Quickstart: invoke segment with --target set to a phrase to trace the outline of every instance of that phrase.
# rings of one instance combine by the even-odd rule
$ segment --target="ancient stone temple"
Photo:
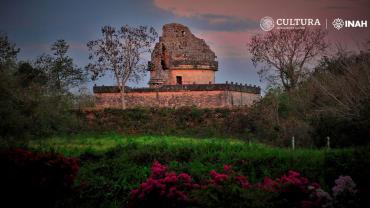
[[[228,108],[244,106],[250,106],[252,103],[260,98],[260,87],[254,86],[230,83],[215,84],[215,74],[218,69],[217,57],[204,40],[198,38],[192,34],[188,27],[180,24],[172,23],[163,26],[163,33],[154,49],[149,63],[150,79],[148,88],[126,88],[126,103],[127,107],[170,107],[193,106],[201,108]],[[96,98],[98,108],[121,107],[119,89],[114,86],[94,86],[94,91]]]
[[[151,71],[151,78],[149,83],[150,87],[157,87],[162,85],[187,84],[215,84],[215,72],[218,68],[218,64],[215,53],[208,46],[205,41],[194,36],[187,27],[180,24],[171,24],[163,25],[163,34],[158,43],[156,43],[152,56],[150,71]]]

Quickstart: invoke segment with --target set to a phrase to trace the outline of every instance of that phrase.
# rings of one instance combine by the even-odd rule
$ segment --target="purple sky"
[[[366,20],[370,23],[370,0],[282,0],[278,1],[258,0],[156,0],[137,0],[133,1],[127,0],[65,0],[61,1],[53,0],[0,0],[0,31],[7,33],[10,39],[22,49],[19,55],[19,60],[32,60],[42,53],[49,53],[50,44],[59,39],[65,39],[70,45],[70,54],[78,65],[82,67],[88,63],[88,54],[86,43],[90,40],[97,39],[100,34],[100,28],[105,25],[119,26],[127,24],[132,25],[146,25],[155,27],[160,35],[162,25],[167,23],[176,22],[187,25],[195,35],[205,40],[216,53],[219,63],[219,70],[216,74],[216,82],[231,81],[258,85],[265,87],[265,83],[260,83],[256,70],[251,64],[246,45],[253,34],[263,32],[259,27],[259,20],[266,15],[275,18],[320,18],[320,21],[327,19],[331,21],[335,18]],[[358,43],[370,38],[370,24],[367,28],[356,28],[336,31],[332,28],[329,29],[328,41],[334,43],[338,42],[352,49]],[[99,84],[110,85],[114,84],[113,78],[108,76],[95,83]],[[148,79],[148,75],[138,85],[132,84],[130,86],[146,86]]]

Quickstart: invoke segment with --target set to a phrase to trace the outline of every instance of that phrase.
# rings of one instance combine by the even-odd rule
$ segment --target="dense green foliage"
[[[117,132],[125,134],[138,134],[161,135],[176,135],[202,137],[226,137],[247,138],[249,136],[247,128],[250,123],[247,115],[248,109],[200,109],[192,107],[184,107],[176,109],[166,108],[153,108],[117,109],[108,109],[96,111],[83,111],[77,112],[80,116],[81,130],[97,132]]]
[[[35,64],[28,62],[16,62],[16,56],[20,49],[16,49],[14,44],[9,43],[7,37],[0,34],[0,118],[0,137],[1,145],[8,145],[23,139],[46,137],[53,134],[70,132],[75,130],[76,124],[75,116],[71,111],[74,96],[70,92],[70,86],[75,86],[76,82],[80,84],[83,80],[84,74],[77,68],[73,64],[73,59],[67,56],[68,45],[63,41],[57,41],[52,47],[53,55],[42,55],[47,58],[37,60]]]
[[[68,96],[54,95],[50,95],[46,93],[46,89],[35,80],[31,80],[29,84],[24,80],[29,78],[31,75],[26,77],[24,72],[20,73],[20,70],[26,67],[33,71],[33,69],[29,64],[25,63],[20,65],[19,70],[15,69],[14,72],[5,71],[1,72],[0,79],[0,113],[1,117],[0,126],[0,137],[8,140],[29,138],[42,137],[67,130],[71,127],[72,123],[70,122],[73,118],[73,114],[68,111],[71,105]]]
[[[370,143],[370,113],[369,109],[370,103],[370,49],[356,54],[341,51],[336,55],[332,57],[324,57],[309,78],[300,84],[297,89],[289,91],[285,91],[278,88],[270,89],[264,97],[257,103],[252,108],[249,115],[254,135],[261,141],[283,146],[289,144],[293,135],[301,145],[310,146],[322,146],[326,145],[326,138],[330,136],[331,146],[338,147],[358,146]]]
[[[46,140],[32,141],[28,146],[34,149],[45,151],[56,151],[71,156],[79,156],[81,163],[81,169],[77,178],[81,187],[80,194],[70,199],[71,206],[80,207],[124,207],[127,203],[130,191],[146,180],[150,173],[150,167],[155,160],[167,165],[172,171],[188,173],[198,182],[208,178],[211,170],[221,171],[224,164],[232,164],[234,169],[244,174],[253,183],[260,182],[266,175],[275,178],[281,176],[289,170],[295,170],[300,172],[311,180],[319,182],[328,192],[328,187],[332,187],[335,179],[341,175],[350,175],[357,184],[362,193],[367,193],[369,186],[367,178],[370,172],[368,159],[370,150],[366,149],[319,150],[305,149],[292,150],[280,148],[274,148],[254,143],[249,144],[242,141],[229,139],[197,139],[163,136],[122,136],[109,134],[105,135],[81,135],[73,137],[57,137]]]

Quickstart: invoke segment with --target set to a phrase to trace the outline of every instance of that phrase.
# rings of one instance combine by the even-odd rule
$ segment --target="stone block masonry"
[[[175,108],[187,106],[192,106],[200,108],[232,108],[252,105],[256,100],[260,99],[260,88],[257,87],[231,84],[194,84],[192,85],[164,85],[159,88],[126,88],[125,98],[126,100],[126,105],[128,108],[143,107],[164,107]],[[94,87],[94,92],[96,96],[96,108],[121,108],[119,88],[111,86]]]

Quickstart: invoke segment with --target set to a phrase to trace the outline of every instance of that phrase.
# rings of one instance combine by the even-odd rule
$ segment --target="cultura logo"
[[[267,17],[263,17],[260,21],[260,25],[261,29],[265,31],[269,31],[273,29],[274,27],[274,21],[271,17],[265,16]]]
[[[332,23],[335,29],[339,30],[343,28],[354,28],[358,27],[362,28],[367,27],[367,20],[345,20],[338,18],[336,18]]]
[[[282,18],[276,19],[276,21],[272,18],[268,16],[261,18],[260,22],[260,26],[262,30],[266,31],[270,31],[271,30],[275,27],[277,29],[303,29],[307,26],[321,26],[320,21],[319,19],[305,18],[307,19],[301,18]]]

